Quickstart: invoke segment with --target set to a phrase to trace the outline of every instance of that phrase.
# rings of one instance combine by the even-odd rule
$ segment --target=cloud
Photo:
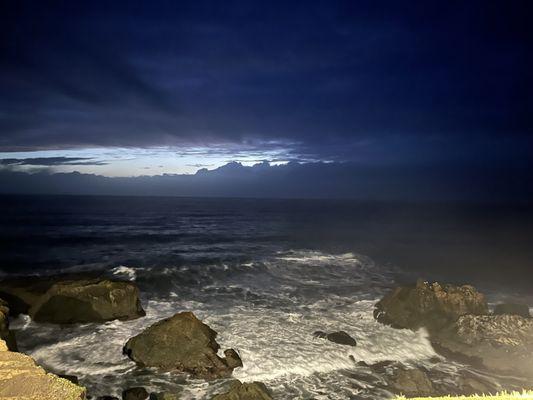
[[[444,165],[421,168],[402,166],[393,168],[362,165],[354,163],[315,163],[301,164],[293,162],[283,165],[270,165],[264,162],[253,166],[244,166],[236,161],[212,170],[202,169],[193,175],[169,174],[126,178],[97,176],[92,174],[39,172],[34,174],[0,170],[0,193],[44,194],[185,196],[278,198],[347,198],[364,200],[401,201],[468,201],[485,202],[516,201],[533,202],[533,187],[523,184],[530,175],[530,169],[524,166],[511,165],[504,167],[479,165],[466,167],[462,165],[450,167]]]
[[[97,161],[90,158],[80,157],[41,157],[37,158],[10,158],[0,159],[0,166],[47,166],[70,165],[107,165],[108,163],[104,161]]]

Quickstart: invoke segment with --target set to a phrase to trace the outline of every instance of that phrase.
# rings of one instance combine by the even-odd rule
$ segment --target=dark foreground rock
[[[528,305],[524,304],[506,303],[502,304],[499,304],[495,306],[493,314],[496,315],[506,315],[504,314],[513,315],[517,315],[525,318],[529,318],[531,317]]]
[[[124,390],[122,393],[122,400],[144,400],[148,399],[149,395],[148,391],[143,387],[135,387]]]
[[[127,320],[137,318],[145,315],[139,300],[139,292],[137,287],[133,282],[115,281],[100,278],[82,279],[71,279],[63,277],[17,279],[0,282],[0,292],[9,305],[12,316],[21,313],[28,313],[35,321],[62,324],[93,322],[102,322],[117,319]]]
[[[416,285],[399,287],[395,289],[376,304],[374,316],[379,322],[398,328],[407,328],[416,330],[421,327],[425,327],[431,331],[435,331],[456,321],[460,316],[468,314],[481,315],[488,314],[488,307],[484,295],[480,293],[473,287],[469,285],[458,286],[450,285],[441,285],[437,283],[429,283],[419,280]]]
[[[389,383],[393,392],[410,397],[415,396],[429,396],[434,394],[435,390],[426,372],[420,369],[407,369],[399,368],[394,370]]]
[[[266,386],[262,382],[242,383],[239,381],[233,381],[228,392],[214,396],[211,400],[272,400],[270,393]]]
[[[5,341],[9,350],[13,351],[17,351],[17,346],[15,336],[13,332],[9,328],[9,309],[7,304],[4,300],[0,299],[0,339]]]
[[[533,319],[525,318],[515,315],[495,315],[486,316],[466,315],[459,318],[455,323],[435,334],[431,338],[433,344],[437,351],[449,357],[497,372],[510,373],[522,376],[533,377],[533,365],[531,361],[533,356]]]
[[[184,372],[196,377],[215,378],[230,376],[237,363],[238,354],[232,351],[230,359],[220,358],[217,354],[220,347],[215,340],[217,333],[199,320],[190,312],[182,312],[154,324],[138,335],[128,340],[123,350],[126,355],[140,366],[157,368],[164,371]]]
[[[349,335],[349,334],[344,331],[333,332],[331,333],[326,333],[322,331],[317,331],[313,333],[314,337],[323,338],[335,343],[343,345],[354,346],[354,348],[357,344],[356,340]]]
[[[179,398],[180,397],[176,394],[167,392],[161,392],[159,393],[151,393],[149,399],[152,400],[178,400]]]

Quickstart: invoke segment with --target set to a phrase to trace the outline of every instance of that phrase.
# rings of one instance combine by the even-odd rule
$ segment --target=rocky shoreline
[[[398,329],[425,329],[435,350],[445,358],[467,364],[478,370],[533,379],[533,366],[530,361],[533,354],[533,320],[526,305],[514,304],[500,304],[490,313],[485,296],[469,285],[458,286],[424,282],[420,279],[416,284],[398,287],[385,296],[376,304],[374,318],[379,322]],[[15,335],[9,328],[9,317],[27,313],[34,321],[54,324],[101,323],[114,320],[129,320],[143,317],[145,313],[139,297],[139,290],[135,283],[92,276],[55,276],[5,280],[0,283],[0,338],[6,347],[0,355],[11,354],[17,350]],[[273,399],[269,389],[260,382],[243,383],[231,378],[233,370],[244,365],[237,351],[226,348],[223,358],[218,355],[220,347],[216,340],[217,333],[197,318],[192,312],[183,311],[155,323],[125,342],[123,351],[140,369],[153,368],[159,371],[186,374],[193,378],[210,380],[223,379],[227,381],[225,393],[216,394],[212,400],[262,400]],[[441,387],[433,382],[431,370],[390,361],[368,364],[363,360],[352,359],[355,367],[379,373],[384,382],[380,384],[389,392],[411,396],[423,396],[449,394],[449,387]],[[454,394],[493,393],[502,389],[476,374],[465,374],[458,380]],[[179,399],[179,393],[150,393],[143,387],[124,388],[122,400]],[[357,340],[344,331],[329,332],[318,331],[310,334],[342,346],[357,346]],[[77,395],[73,399],[90,399],[74,377],[68,377],[71,382],[66,386]],[[0,378],[0,399],[8,388],[13,388],[13,380]],[[111,396],[102,396],[96,400],[118,399]],[[66,380],[56,376],[60,383]]]

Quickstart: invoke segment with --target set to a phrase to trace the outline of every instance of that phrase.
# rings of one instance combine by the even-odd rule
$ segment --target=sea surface
[[[513,377],[492,376],[437,356],[423,331],[396,330],[373,321],[373,305],[396,284],[422,279],[474,284],[487,294],[491,304],[501,301],[521,301],[533,305],[533,207],[522,205],[432,204],[378,203],[352,201],[63,196],[0,196],[0,275],[54,274],[60,272],[99,271],[109,276],[135,281],[140,288],[147,317],[131,321],[61,327],[35,323],[23,315],[12,322],[21,348],[53,372],[76,375],[92,396],[119,394],[127,387],[144,386],[152,391],[179,391],[183,399],[208,399],[228,384],[223,380],[209,382],[137,368],[121,351],[124,342],[151,324],[182,310],[190,310],[220,334],[217,339],[222,348],[236,348],[245,366],[234,371],[234,377],[246,381],[263,381],[279,399],[379,399],[392,397],[385,375],[358,364],[392,360],[429,369],[432,380],[453,389],[460,375],[476,374],[496,386],[521,383]],[[338,345],[312,336],[315,331],[346,331],[358,341],[357,348]]]

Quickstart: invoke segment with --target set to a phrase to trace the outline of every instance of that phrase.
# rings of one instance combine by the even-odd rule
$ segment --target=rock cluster
[[[374,315],[378,321],[399,328],[417,329],[423,327],[428,330],[432,344],[436,350],[445,356],[486,368],[493,371],[513,373],[522,376],[533,377],[533,366],[530,361],[533,354],[533,319],[529,318],[529,309],[525,312],[525,308],[514,305],[497,308],[495,314],[490,314],[484,296],[471,286],[467,285],[461,286],[443,285],[418,281],[416,285],[396,288],[377,303]]]
[[[154,367],[164,371],[184,372],[196,377],[213,378],[226,377],[230,375],[235,367],[243,365],[235,350],[226,351],[226,358],[221,358],[217,354],[220,347],[216,340],[217,333],[199,320],[192,312],[180,312],[171,317],[158,322],[149,327],[138,335],[128,340],[123,349],[124,354],[141,366],[146,367]]]
[[[232,383],[228,392],[220,394],[214,396],[211,400],[272,400],[270,393],[266,386],[260,382],[243,383],[237,380]]]
[[[67,380],[46,372],[45,370],[38,366],[32,358],[26,355],[20,353],[8,351],[7,347],[4,341],[0,339],[0,398],[19,399],[60,400],[82,400],[86,398],[86,393],[84,388],[74,384]]]

